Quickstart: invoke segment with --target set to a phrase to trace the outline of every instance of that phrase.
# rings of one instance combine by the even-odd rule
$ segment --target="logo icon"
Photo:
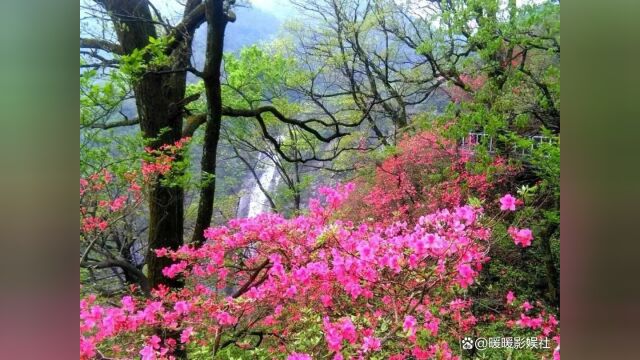
[[[473,348],[474,344],[474,342],[472,338],[470,337],[466,337],[461,340],[462,348],[465,350],[470,350]]]
[[[477,338],[475,342],[475,345],[476,349],[481,350],[483,350],[487,348],[488,346],[488,342],[486,338]]]

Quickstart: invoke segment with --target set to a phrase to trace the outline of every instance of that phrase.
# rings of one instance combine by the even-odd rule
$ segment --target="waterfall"
[[[249,173],[247,178],[244,182],[244,189],[252,189],[242,196],[240,200],[237,213],[237,217],[254,217],[262,213],[270,212],[271,208],[268,200],[258,184],[253,174]],[[256,169],[260,183],[267,192],[272,193],[276,188],[280,179],[276,174],[277,169],[272,160],[266,155],[261,153],[258,158]],[[277,140],[282,142],[283,138],[279,136]]]
[[[254,217],[263,213],[271,211],[270,203],[264,193],[260,188],[255,176],[248,170],[247,176],[243,183],[243,188],[252,190],[241,196],[236,215],[239,218],[247,218]],[[258,157],[255,172],[258,176],[259,182],[267,192],[272,193],[276,188],[280,179],[276,174],[277,169],[271,158],[261,152]],[[224,293],[229,296],[237,291],[238,285],[229,283],[224,289]],[[249,244],[244,251],[244,255],[249,258],[256,254],[256,250],[253,244]],[[280,142],[284,139],[280,136],[276,139]]]
[[[270,211],[270,205],[267,198],[264,193],[260,188],[256,181],[249,195],[247,217],[253,217],[265,212]],[[264,161],[266,157],[262,153],[258,161],[263,160],[264,168],[259,178],[262,185],[266,191],[272,191],[277,185],[278,179],[274,179],[276,171],[276,167],[270,160]]]

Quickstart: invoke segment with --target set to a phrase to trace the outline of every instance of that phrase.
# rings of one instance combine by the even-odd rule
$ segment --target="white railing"
[[[473,152],[475,146],[482,144],[486,144],[488,153],[492,154],[495,153],[495,142],[493,137],[483,132],[471,132],[465,137],[461,139],[460,149]],[[551,137],[539,135],[535,135],[528,138],[532,141],[530,148],[519,148],[514,146],[513,152],[524,156],[531,153],[535,148],[544,143],[551,144],[555,143],[557,140]]]
[[[494,153],[493,143],[494,145],[493,137],[492,137],[485,133],[470,132],[467,136],[462,138],[461,148],[468,150],[472,150],[476,145],[483,143],[483,139],[488,138],[488,150],[490,153]]]

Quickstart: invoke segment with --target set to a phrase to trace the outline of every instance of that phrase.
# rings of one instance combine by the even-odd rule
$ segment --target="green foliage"
[[[551,193],[554,197],[559,198],[560,194],[560,141],[559,137],[550,137],[550,142],[544,142],[538,145],[531,153],[530,162],[536,173],[542,180],[541,187]]]
[[[278,51],[273,51],[253,45],[242,49],[239,55],[228,53],[224,54],[225,85],[223,89],[223,98],[226,105],[233,107],[250,107],[255,106],[267,99],[282,102],[277,105],[286,105],[287,100],[284,91],[284,86],[292,83],[290,74],[296,70],[295,60],[288,58]]]
[[[188,83],[186,87],[185,93],[185,97],[189,97],[196,94],[204,94],[205,90],[203,80],[198,81],[193,83]],[[187,108],[194,113],[206,113],[206,103],[204,99],[204,96],[200,96],[199,99],[190,103]]]
[[[130,134],[124,134],[117,136],[113,136],[113,131],[91,130],[87,130],[82,133],[82,139],[80,157],[80,168],[82,176],[86,176],[102,169],[107,169],[116,176],[122,178],[125,173],[140,168],[140,161],[143,145],[143,140],[140,132],[134,132]]]
[[[82,72],[80,76],[80,123],[81,127],[85,127],[90,126],[96,123],[102,123],[112,118],[119,108],[123,100],[130,93],[129,85],[120,75],[118,71],[114,71],[110,72],[106,75],[100,75],[96,69],[90,69]]]
[[[502,3],[496,0],[459,1],[443,4],[444,11],[429,17],[420,30],[430,33],[430,41],[421,43],[416,52],[439,59],[441,68],[449,70],[452,78],[446,88],[457,101],[450,103],[444,114],[433,121],[428,117],[421,118],[419,127],[446,126],[446,136],[457,140],[465,138],[469,132],[483,132],[488,135],[475,150],[473,160],[468,166],[477,172],[490,173],[486,160],[495,154],[488,154],[488,138],[493,137],[493,149],[517,170],[517,176],[500,191],[512,193],[518,187],[517,197],[525,202],[515,218],[507,217],[516,226],[532,228],[534,241],[530,252],[515,247],[506,229],[498,226],[493,231],[494,244],[489,255],[494,259],[483,271],[482,286],[475,291],[479,302],[491,307],[500,306],[507,291],[512,290],[520,296],[531,299],[544,297],[548,289],[548,266],[549,260],[558,268],[559,243],[558,232],[553,230],[559,222],[560,137],[559,133],[560,111],[560,65],[559,6],[552,1],[518,6],[514,2]],[[499,353],[488,351],[475,355],[480,359],[505,358],[538,358],[519,350],[508,355],[501,348]],[[448,40],[453,37],[467,40],[455,42],[453,53],[471,53],[465,60],[460,61],[456,55],[452,56]],[[465,84],[464,90],[453,83],[457,78]],[[429,22],[438,21],[440,26],[431,28]],[[478,205],[477,199],[470,199],[471,203]]]
[[[237,215],[237,206],[240,199],[240,194],[231,194],[227,195],[222,195],[216,196],[214,203],[214,211],[220,214],[221,218],[221,223],[225,222],[236,217]],[[221,188],[221,190],[226,190],[225,188]],[[195,216],[195,210],[194,213]]]
[[[134,84],[144,73],[158,71],[166,68],[172,63],[170,58],[166,53],[166,49],[175,40],[170,36],[157,38],[149,37],[149,44],[141,49],[134,49],[131,53],[120,57],[120,71]]]

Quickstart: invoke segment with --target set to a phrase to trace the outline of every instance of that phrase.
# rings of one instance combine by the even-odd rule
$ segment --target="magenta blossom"
[[[500,201],[501,205],[500,210],[504,211],[508,210],[511,211],[515,211],[516,209],[516,205],[517,199],[511,195],[507,194],[500,198]]]
[[[311,356],[307,355],[309,354],[299,353],[291,353],[287,358],[287,360],[312,360]]]
[[[403,325],[403,329],[408,332],[410,336],[414,335],[416,331],[416,318],[410,315],[406,315]]]
[[[366,336],[365,338],[364,336],[363,346],[363,350],[364,352],[373,351],[378,351],[381,346],[381,340],[373,336]]]
[[[515,245],[521,245],[522,247],[526,247],[530,246],[533,238],[532,231],[529,229],[518,229],[514,227],[510,227],[508,230],[509,235],[511,236],[514,241]]]

